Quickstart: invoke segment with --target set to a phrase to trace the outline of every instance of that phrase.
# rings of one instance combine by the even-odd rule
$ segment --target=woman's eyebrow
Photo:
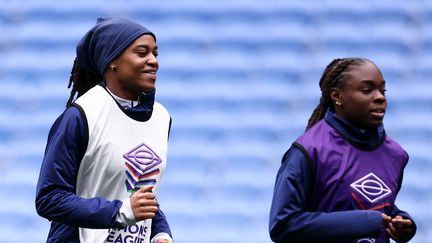
[[[143,48],[147,49],[151,49],[151,47],[149,45],[145,44],[140,44],[136,46],[135,45],[134,49]],[[152,49],[157,50],[158,48],[158,46],[154,46],[154,48]]]
[[[375,85],[375,81],[373,80],[363,80],[360,82],[365,83],[369,85]],[[378,81],[380,82],[379,85],[385,85],[386,81],[384,80],[380,80],[382,81]]]

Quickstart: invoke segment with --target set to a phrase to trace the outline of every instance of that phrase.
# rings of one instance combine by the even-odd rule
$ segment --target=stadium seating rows
[[[160,102],[168,108],[173,118],[167,169],[159,191],[159,200],[168,217],[177,243],[192,242],[227,243],[243,242],[258,243],[270,242],[267,231],[268,215],[275,176],[282,156],[293,140],[303,132],[308,118],[319,99],[318,81],[325,66],[335,57],[348,56],[362,56],[370,58],[380,66],[387,81],[389,107],[385,122],[388,133],[399,141],[409,153],[411,162],[407,167],[398,205],[410,212],[416,219],[418,231],[413,243],[429,243],[432,236],[429,205],[432,201],[432,156],[428,150],[432,137],[432,83],[430,79],[432,72],[432,3],[428,1],[349,1],[337,0],[315,1],[201,1],[197,0],[175,1],[91,1],[77,0],[60,4],[52,0],[9,1],[1,0],[0,11],[0,170],[0,243],[25,242],[30,235],[33,242],[44,242],[49,225],[47,221],[37,216],[34,207],[35,188],[49,128],[57,116],[62,112],[69,93],[67,87],[76,43],[85,31],[93,25],[97,16],[118,15],[133,18],[157,33],[161,66],[158,78],[157,94]]]

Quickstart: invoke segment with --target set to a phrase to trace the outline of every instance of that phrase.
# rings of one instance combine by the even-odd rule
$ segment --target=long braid
[[[311,127],[316,123],[323,118],[328,106],[327,107],[327,102],[326,97],[322,95],[320,98],[320,102],[319,103],[312,113],[312,114],[308,121],[307,127],[306,129],[310,128]],[[327,80],[330,73],[334,70],[338,63],[342,61],[344,59],[336,58],[338,59],[334,59],[331,63],[329,63],[323,73],[319,82],[320,88],[322,92],[323,94],[324,92],[322,87],[325,86],[326,80]]]
[[[364,61],[367,59],[355,58],[337,58],[332,61],[326,68],[321,78],[319,83],[321,91],[320,103],[317,105],[308,121],[307,125],[306,130],[311,127],[324,117],[326,112],[328,108],[332,106],[332,101],[330,95],[332,88],[337,87],[341,87],[344,81],[342,73],[347,69],[350,64]]]
[[[93,87],[99,83],[99,80],[96,75],[93,74],[81,68],[78,62],[77,58],[75,58],[71,72],[71,75],[69,81],[68,88],[72,88],[69,99],[68,100],[66,106],[67,107],[71,105],[75,99],[79,97],[89,90],[89,89]]]

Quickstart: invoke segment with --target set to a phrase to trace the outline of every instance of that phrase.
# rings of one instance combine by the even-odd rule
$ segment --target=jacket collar
[[[361,148],[368,149],[373,149],[381,145],[386,135],[383,124],[377,128],[373,129],[361,129],[348,122],[340,117],[332,110],[328,109],[326,113],[324,118],[331,126],[337,130],[340,135],[344,137],[347,141],[356,146]]]

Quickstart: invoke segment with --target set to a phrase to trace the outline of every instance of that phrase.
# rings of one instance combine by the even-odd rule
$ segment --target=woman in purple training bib
[[[283,157],[281,166],[277,174],[270,214],[269,230],[271,238],[274,242],[295,243],[303,242],[312,243],[388,243],[392,239],[398,242],[408,242],[416,233],[416,226],[409,214],[399,209],[395,204],[396,197],[401,187],[404,168],[408,161],[408,155],[401,146],[387,135],[383,127],[383,120],[386,109],[385,81],[378,67],[371,61],[361,58],[343,58],[333,60],[324,71],[319,83],[322,94],[320,102],[309,120],[305,133],[297,139]]]

